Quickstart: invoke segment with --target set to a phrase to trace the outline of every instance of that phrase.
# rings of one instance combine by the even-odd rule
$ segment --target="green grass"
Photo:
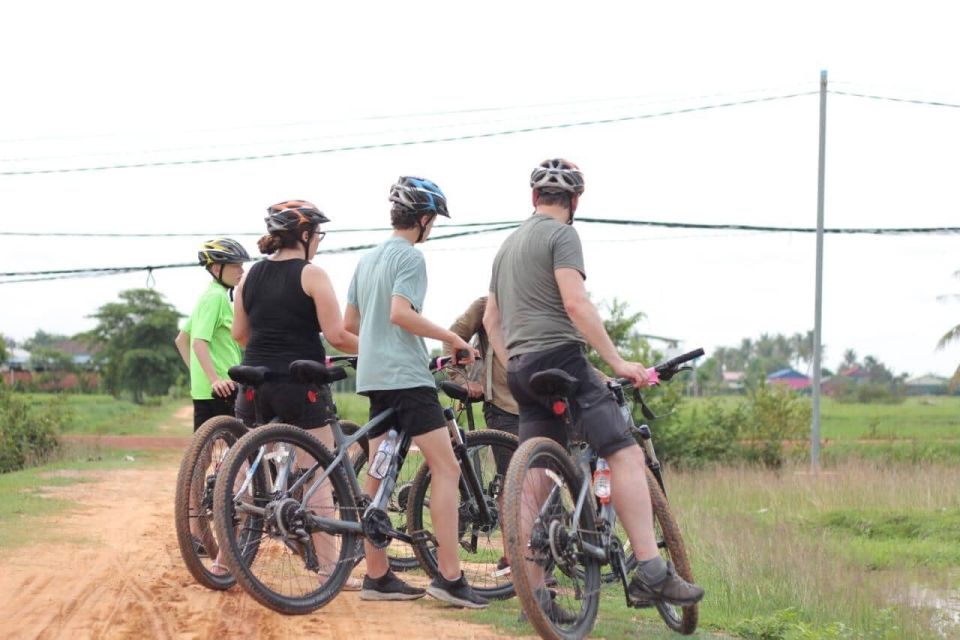
[[[164,400],[160,405],[137,405],[129,401],[115,398],[109,395],[94,395],[66,394],[67,407],[71,414],[71,418],[61,432],[68,434],[99,435],[158,435],[160,425],[172,425],[172,413],[189,401]],[[48,401],[54,394],[31,393],[26,395],[30,402],[37,405]],[[181,427],[164,433],[189,435],[191,427]]]
[[[0,474],[0,550],[55,539],[56,531],[51,528],[36,526],[37,522],[46,517],[69,510],[74,505],[71,501],[46,495],[49,488],[65,486],[93,480],[90,472],[155,463],[155,454],[149,452],[109,450],[92,455],[86,450],[77,449],[65,454],[65,458],[58,462],[11,473]],[[134,462],[128,461],[127,456],[134,457]]]
[[[849,404],[837,402],[828,398],[822,403],[822,437],[832,440],[881,440],[885,439],[950,440],[960,443],[960,397],[931,396],[907,398],[902,404]]]
[[[850,463],[813,477],[802,467],[774,471],[740,468],[666,473],[673,511],[681,525],[697,581],[708,592],[700,608],[700,638],[716,633],[768,640],[801,638],[816,639],[847,638],[915,639],[935,637],[932,610],[910,607],[911,593],[920,587],[956,591],[960,566],[960,492],[960,467],[881,467],[865,463]],[[619,586],[606,586],[594,637],[672,637],[653,612],[625,608]],[[506,633],[531,634],[530,626],[516,623],[518,603],[514,600],[495,604],[479,615],[471,613],[469,619],[489,623]]]

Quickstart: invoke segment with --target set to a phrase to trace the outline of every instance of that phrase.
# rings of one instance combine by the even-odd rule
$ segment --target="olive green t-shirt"
[[[192,398],[198,400],[208,400],[213,398],[211,383],[200,364],[193,347],[193,340],[198,339],[208,342],[211,359],[217,374],[222,379],[229,379],[227,371],[230,367],[240,364],[242,357],[240,346],[232,337],[233,309],[228,299],[226,289],[216,282],[212,281],[197,303],[190,317],[181,329],[190,336],[190,373]]]
[[[547,215],[534,214],[505,240],[494,261],[490,289],[495,296],[502,320],[502,326],[506,347],[510,357],[526,353],[542,351],[572,343],[585,344],[585,340],[576,328],[566,312],[554,272],[558,268],[566,267],[576,269],[585,278],[582,248],[578,234],[572,226],[564,224]]]

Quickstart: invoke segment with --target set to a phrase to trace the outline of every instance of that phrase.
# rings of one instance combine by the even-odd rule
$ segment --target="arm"
[[[243,302],[243,287],[245,282],[246,274],[245,273],[235,290],[234,305],[234,317],[231,332],[232,336],[242,347],[246,347],[250,337],[250,326]]]
[[[645,386],[647,379],[646,369],[642,364],[627,362],[620,356],[606,331],[597,309],[588,297],[581,272],[574,268],[562,267],[554,271],[555,276],[566,311],[574,325],[586,340],[611,367],[618,376],[630,378],[639,386]]]
[[[502,331],[502,320],[495,294],[491,291],[489,294],[486,308],[483,319],[483,323],[487,334],[488,340],[494,352],[495,357],[499,360],[502,365],[505,369],[508,361],[508,355]]]
[[[217,396],[226,397],[232,393],[237,385],[231,380],[221,380],[217,374],[210,354],[208,341],[199,339],[194,339],[192,343],[194,352],[197,356],[200,365],[211,384],[213,391]]]
[[[468,359],[460,361],[465,364],[471,364],[475,358],[475,351],[459,336],[450,330],[444,329],[422,316],[413,309],[409,300],[399,295],[393,295],[391,301],[390,322],[415,335],[427,338],[432,338],[451,345],[454,350],[467,350],[469,354]]]
[[[180,331],[174,341],[177,349],[181,357],[188,369],[189,369],[190,365],[189,346],[190,338],[189,334],[183,331]]]
[[[358,353],[358,338],[356,334],[346,329],[333,286],[324,270],[314,265],[309,265],[303,270],[301,278],[304,291],[314,300],[318,320],[324,336],[331,345],[342,352],[352,354]]]
[[[354,334],[359,335],[361,317],[358,308],[352,304],[348,303],[345,310],[343,323],[346,330]]]
[[[469,341],[473,336],[483,330],[482,318],[486,300],[481,298],[474,301],[462,315],[450,326],[450,330],[465,341]],[[480,397],[484,391],[481,383],[468,380],[466,372],[463,367],[458,366],[449,368],[448,374],[452,381],[466,387],[472,397]],[[445,355],[453,355],[452,347],[445,343],[443,350]]]

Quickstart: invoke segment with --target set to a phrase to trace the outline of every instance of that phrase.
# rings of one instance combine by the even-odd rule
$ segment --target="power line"
[[[619,123],[768,102],[818,94],[817,90],[761,97],[649,113],[590,120],[548,124],[452,136],[389,142],[349,145],[329,148],[213,158],[205,158],[182,160],[166,160],[81,167],[65,167],[50,169],[37,169],[0,171],[0,176],[19,176],[45,174],[107,171],[108,170],[239,162],[336,153],[342,152],[437,144],[509,136],[544,131]]]
[[[133,232],[129,233],[111,232],[70,232],[0,231],[0,236],[21,237],[79,237],[102,238],[134,238],[195,237],[209,237],[260,236],[264,235],[266,231],[242,232],[219,232],[215,233],[197,232],[177,232],[173,233],[161,232],[156,233],[148,232]],[[444,223],[442,229],[486,227],[509,224],[514,224],[514,221],[500,221],[498,222]],[[379,232],[392,231],[393,227],[373,227],[371,228],[356,228],[336,229],[331,231],[336,234],[345,233]]]
[[[780,233],[816,233],[817,229],[813,227],[786,227],[734,224],[715,224],[655,221],[608,219],[577,217],[578,222],[621,225],[659,227],[666,228],[699,229],[749,231]],[[824,233],[850,235],[898,235],[921,234],[949,234],[960,233],[960,227],[939,226],[941,227],[904,227],[882,228],[835,228],[823,229]]]
[[[955,108],[960,108],[960,104],[929,100],[918,99],[869,94],[846,91],[828,90],[828,93],[838,95],[885,101],[931,106]]]
[[[197,262],[171,264],[117,267],[99,267],[56,270],[27,271],[13,272],[0,272],[0,278],[18,278],[10,280],[0,280],[0,285],[13,283],[42,281],[81,277],[89,277],[105,275],[113,275],[145,271],[151,274],[155,271],[166,269],[193,267],[199,266]],[[497,227],[478,229],[446,234],[431,238],[431,242],[510,229],[514,227],[519,223],[511,223]],[[318,251],[318,255],[331,255],[359,251],[374,248],[379,243],[369,243],[322,251]]]

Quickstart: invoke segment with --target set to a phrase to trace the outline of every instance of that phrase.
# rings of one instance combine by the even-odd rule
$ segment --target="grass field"
[[[115,398],[109,395],[96,395],[64,394],[71,417],[62,431],[67,434],[112,435],[148,435],[160,433],[157,428],[168,422],[174,410],[189,403],[187,399],[174,401],[165,399],[162,403],[154,405],[137,405],[129,401]],[[37,393],[26,394],[30,402],[38,405],[49,401],[53,394]],[[182,431],[186,436],[190,431]]]

